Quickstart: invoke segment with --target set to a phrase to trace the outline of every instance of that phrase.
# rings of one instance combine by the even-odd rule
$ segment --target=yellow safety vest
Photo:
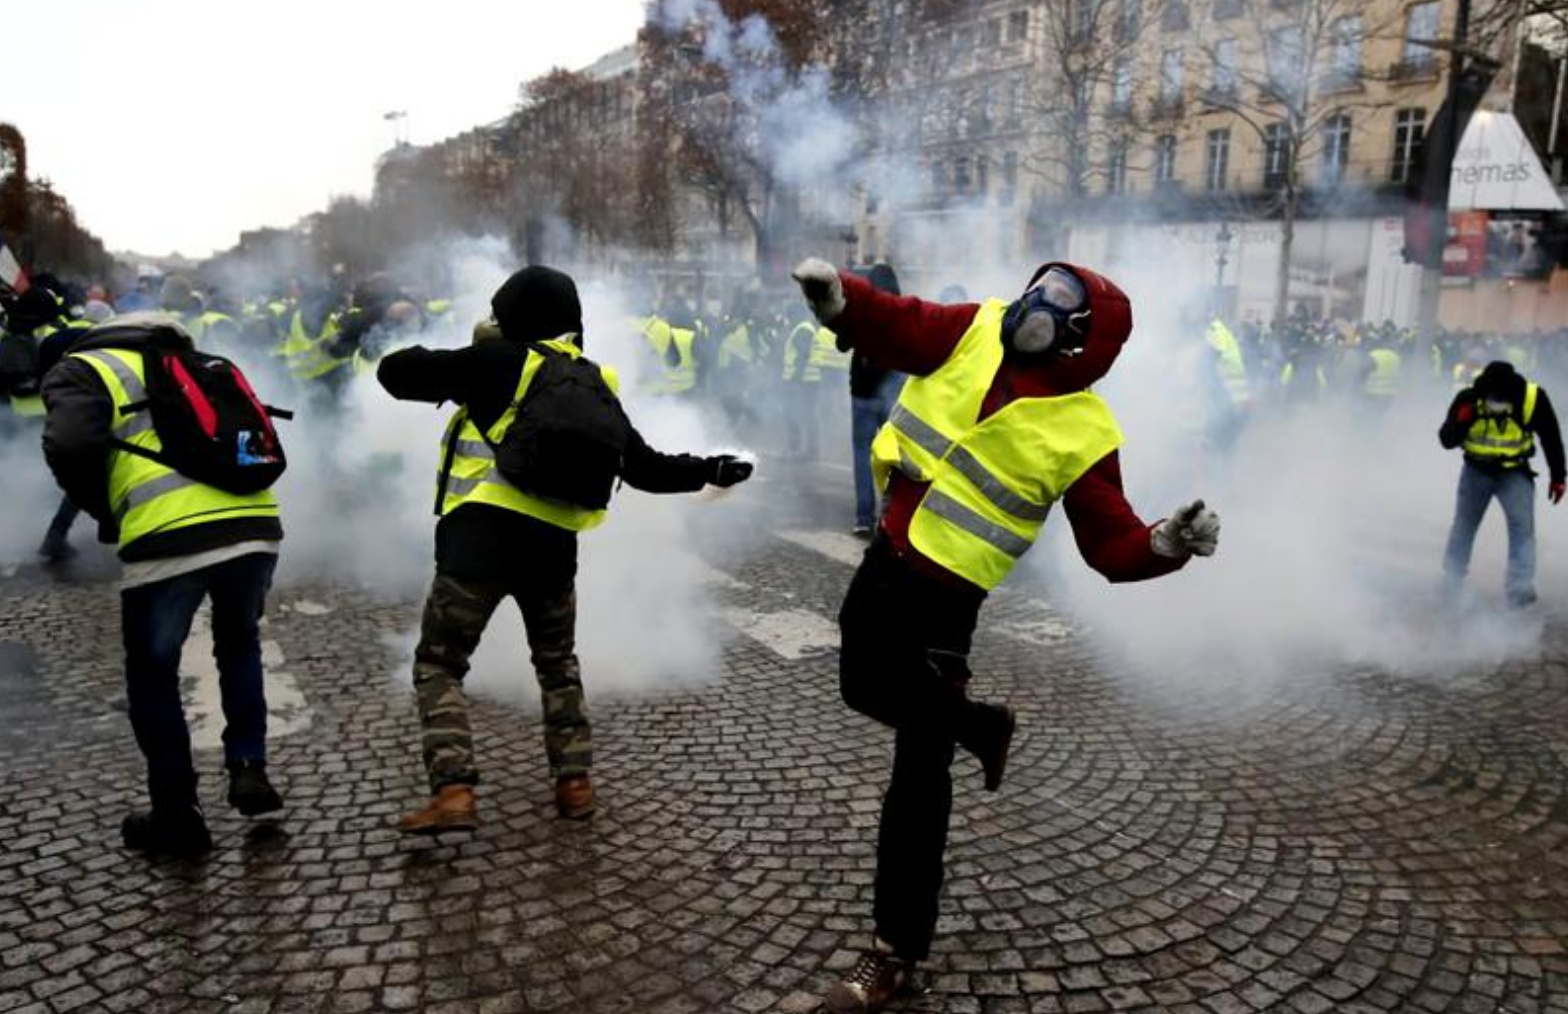
[[[814,322],[803,322],[796,325],[790,332],[785,342],[783,364],[783,378],[787,381],[806,383],[816,383],[821,381],[821,367],[817,363],[817,333],[820,327]],[[800,363],[802,338],[810,336],[804,365]]]
[[[1218,355],[1220,376],[1230,400],[1235,405],[1245,405],[1250,399],[1250,387],[1240,346],[1230,329],[1220,319],[1215,319],[1210,326],[1207,337],[1208,342]]]
[[[311,337],[305,329],[302,309],[295,309],[287,334],[276,354],[283,359],[290,372],[297,380],[308,381],[322,378],[351,361],[333,356],[326,347],[339,333],[339,317],[334,313],[327,317],[318,336]]]
[[[486,432],[481,432],[464,406],[452,417],[443,440],[443,466],[438,476],[437,511],[442,517],[467,504],[485,504],[519,513],[572,532],[584,532],[602,524],[608,514],[606,510],[593,511],[525,493],[509,483],[497,468],[493,447],[503,440],[532,381],[544,361],[545,355],[530,347],[511,405]],[[568,335],[538,344],[575,359],[582,355]],[[601,375],[612,392],[619,394],[619,380],[613,369],[600,365]]]
[[[689,329],[675,328],[662,318],[650,317],[641,321],[641,330],[662,365],[662,374],[644,386],[653,393],[667,395],[681,394],[693,390],[697,381],[697,368],[694,353],[695,332]],[[678,361],[673,365],[668,362],[668,355],[673,344]]]
[[[191,479],[158,462],[122,449],[112,449],[109,456],[109,500],[120,527],[121,551],[142,537],[207,523],[253,517],[277,517],[280,512],[272,490],[243,495],[230,493]],[[96,372],[114,402],[113,438],[155,453],[162,449],[146,404],[143,354],[134,350],[104,349],[71,354],[89,364]]]
[[[741,323],[735,327],[725,336],[720,345],[718,366],[720,370],[728,369],[737,364],[750,364],[753,360],[753,352],[748,323]]]
[[[1369,354],[1375,368],[1366,380],[1366,394],[1376,397],[1392,398],[1398,395],[1402,365],[1402,357],[1394,350],[1384,348],[1372,350]]]
[[[1465,457],[1511,469],[1522,467],[1535,451],[1534,434],[1527,428],[1532,421],[1539,394],[1538,384],[1529,383],[1526,388],[1521,422],[1515,419],[1512,413],[1504,417],[1479,417],[1471,425],[1463,444]]]
[[[927,558],[987,591],[999,585],[1036,539],[1051,508],[1082,475],[1122,444],[1122,433],[1104,400],[1089,392],[1015,401],[981,421],[982,404],[1002,361],[1001,323],[1007,304],[997,299],[985,303],[947,361],[933,374],[908,380],[891,417],[872,443],[872,467],[880,488],[885,490],[892,470],[930,486],[910,524],[910,543]]]
[[[180,321],[185,330],[189,332],[195,342],[199,344],[204,340],[212,329],[226,325],[233,330],[237,332],[237,326],[233,319],[227,315],[217,311],[207,311],[197,315],[189,317],[180,316]]]

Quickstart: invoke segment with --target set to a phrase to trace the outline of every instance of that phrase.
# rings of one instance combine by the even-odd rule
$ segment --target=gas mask
[[[1510,414],[1512,410],[1512,404],[1511,400],[1493,398],[1489,397],[1483,401],[1483,414],[1492,417],[1503,417]]]
[[[1051,354],[1071,357],[1081,352],[1087,339],[1090,315],[1086,290],[1080,280],[1064,267],[1052,267],[1016,301],[1007,310],[1002,321],[1002,338],[1004,347],[1021,354],[1032,355]]]

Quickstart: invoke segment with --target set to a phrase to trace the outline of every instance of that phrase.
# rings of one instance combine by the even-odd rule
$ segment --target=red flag
[[[4,240],[0,235],[0,286],[7,287],[19,295],[26,292],[30,288],[30,283],[26,273]]]

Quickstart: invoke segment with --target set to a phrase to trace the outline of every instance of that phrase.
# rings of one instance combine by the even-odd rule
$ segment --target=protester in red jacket
[[[1054,499],[1062,501],[1083,559],[1112,582],[1144,580],[1177,571],[1193,556],[1214,553],[1219,521],[1199,500],[1152,527],[1140,520],[1125,498],[1116,447],[1122,439],[1108,408],[1088,388],[1109,371],[1132,329],[1130,304],[1116,285],[1084,267],[1044,264],[1017,301],[945,306],[879,292],[863,279],[810,259],[794,273],[819,320],[838,335],[840,346],[911,377],[892,418],[873,448],[873,462],[885,478],[886,511],[841,609],[841,688],[846,704],[896,730],[893,772],[882,810],[874,907],[876,937],[859,963],[825,998],[830,1012],[878,1011],[907,986],[915,964],[927,956],[935,931],[952,792],[950,767],[959,746],[981,761],[987,789],[999,788],[1016,723],[1010,708],[968,698],[968,654],[982,603],[1032,543]]]

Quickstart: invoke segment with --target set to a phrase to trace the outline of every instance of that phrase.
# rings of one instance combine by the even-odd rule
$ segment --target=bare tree
[[[1094,183],[1125,172],[1129,139],[1140,131],[1139,109],[1132,98],[1140,45],[1150,24],[1166,16],[1167,0],[1064,0],[1035,6],[1038,17],[1036,64],[1046,71],[1007,84],[1007,117],[1025,117],[1034,141],[1025,160],[1028,169],[1054,183],[1065,204],[1070,208],[1089,195]]]
[[[1381,73],[1363,65],[1362,48],[1365,39],[1401,32],[1400,12],[1385,21],[1370,22],[1371,12],[1363,0],[1214,0],[1216,17],[1198,37],[1208,82],[1199,91],[1200,108],[1206,115],[1223,114],[1247,127],[1261,142],[1265,163],[1265,185],[1271,193],[1266,212],[1281,221],[1281,249],[1274,290],[1274,318],[1285,320],[1297,224],[1310,181],[1305,168],[1316,158],[1322,166],[1319,183],[1326,187],[1338,186],[1348,167],[1351,114],[1369,106],[1361,83]],[[1210,189],[1224,189],[1225,180],[1205,180]]]

